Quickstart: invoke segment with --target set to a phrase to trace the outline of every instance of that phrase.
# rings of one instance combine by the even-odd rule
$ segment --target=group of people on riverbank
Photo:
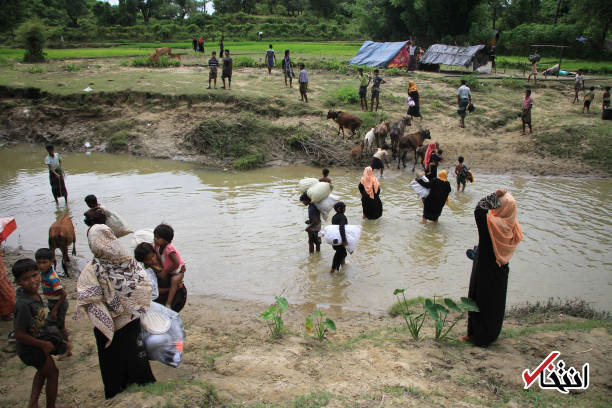
[[[98,351],[99,365],[106,398],[111,398],[133,384],[141,385],[155,381],[141,335],[143,328],[140,319],[146,316],[153,301],[178,313],[186,303],[187,291],[183,281],[187,266],[173,245],[174,231],[170,225],[160,224],[154,229],[151,242],[142,241],[131,252],[117,239],[130,232],[117,215],[100,205],[95,195],[87,195],[85,201],[89,209],[84,213],[88,242],[93,258],[79,274],[76,289],[76,318],[85,313],[94,327],[94,336]],[[56,266],[55,253],[48,248],[39,248],[35,254],[35,259],[19,259],[12,265],[12,273],[18,287],[16,292],[8,280],[2,279],[2,295],[0,302],[3,320],[13,319],[16,352],[23,363],[36,369],[28,406],[36,407],[43,387],[46,389],[47,407],[54,407],[58,389],[59,371],[52,356],[69,357],[72,349],[66,324],[68,305],[68,295]],[[45,163],[48,167],[52,193],[57,205],[59,196],[67,199],[64,173],[61,166],[61,158],[52,145],[47,145]],[[38,295],[41,286],[43,296]],[[2,261],[2,271],[6,272]]]

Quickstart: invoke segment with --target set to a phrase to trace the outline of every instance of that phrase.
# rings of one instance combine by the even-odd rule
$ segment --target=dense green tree
[[[70,20],[73,27],[79,27],[78,20],[79,18],[88,14],[88,5],[86,0],[61,0],[60,4],[66,12]]]
[[[172,0],[171,2],[178,8],[179,12],[179,16],[180,20],[184,20],[187,16],[192,14],[196,12],[200,2],[193,0]]]
[[[137,7],[143,15],[143,20],[146,25],[148,25],[151,18],[166,1],[162,0],[138,0]]]
[[[333,0],[309,0],[310,9],[317,15],[322,16],[326,18],[330,17],[335,10],[338,2]]]
[[[25,48],[24,58],[24,62],[34,63],[39,62],[45,62],[45,53],[43,52],[43,48],[46,42],[45,29],[43,24],[37,20],[32,20],[21,25],[18,30],[17,37],[19,41]]]
[[[0,32],[11,32],[23,21],[26,16],[26,11],[22,4],[20,0],[0,0]]]
[[[595,46],[596,50],[602,52],[605,48],[605,43],[608,31],[612,28],[612,2],[603,0],[573,0],[572,11],[573,15],[586,26],[586,30],[585,34],[591,39],[591,43]]]

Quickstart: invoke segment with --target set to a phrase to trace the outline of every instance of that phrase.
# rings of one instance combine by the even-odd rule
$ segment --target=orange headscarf
[[[418,89],[415,82],[413,81],[409,81],[409,87],[408,92],[418,92]]]
[[[438,173],[437,178],[443,181],[444,181],[448,182],[447,174],[448,174],[446,170],[443,170]],[[450,203],[450,199],[447,195],[446,203],[444,203],[448,206]]]
[[[516,219],[516,215],[517,209],[515,199],[509,192],[505,192],[505,194],[498,198],[500,208],[490,210],[487,215],[487,222],[497,263],[500,266],[507,264],[512,256],[518,243],[522,240],[523,234],[519,223]]]
[[[372,199],[375,197],[375,193],[379,188],[379,181],[375,176],[371,167],[367,166],[364,170],[363,175],[361,179],[361,183],[364,187],[364,188],[367,193]]]
[[[435,150],[437,147],[437,143],[435,142],[430,142],[427,147],[427,149],[425,155],[424,162],[425,168],[428,168],[429,164],[431,160],[431,155],[434,149]]]

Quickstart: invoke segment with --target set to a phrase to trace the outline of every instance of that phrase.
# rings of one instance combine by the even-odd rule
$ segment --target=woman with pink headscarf
[[[517,246],[523,237],[522,230],[516,218],[517,206],[514,198],[508,191],[499,189],[480,200],[474,212],[479,235],[479,243],[474,252],[467,255],[473,258],[473,265],[468,293],[468,297],[475,301],[479,308],[479,312],[469,312],[468,319],[467,336],[458,337],[462,341],[469,341],[478,346],[485,347],[497,339],[501,331],[504,317],[509,269],[509,262]]]
[[[358,186],[362,199],[361,197],[363,212],[363,218],[372,219],[372,220],[380,218],[382,215],[383,210],[382,203],[379,197],[380,191],[380,187],[378,179],[375,176],[371,167],[366,167],[364,170],[363,175]]]

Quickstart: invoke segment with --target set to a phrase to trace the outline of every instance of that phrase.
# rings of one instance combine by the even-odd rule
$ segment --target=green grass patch
[[[592,61],[572,59],[563,59],[561,63],[561,70],[574,72],[581,68],[587,74],[612,74],[612,61]],[[525,56],[497,56],[495,60],[497,69],[523,69],[529,73],[531,70],[531,64]],[[541,72],[548,68],[553,66],[559,62],[557,58],[542,58],[538,63],[538,70]]]
[[[597,328],[605,328],[608,333],[612,333],[612,322],[608,321],[594,320],[587,320],[580,322],[573,322],[571,321],[551,324],[547,324],[524,327],[517,329],[507,329],[502,331],[501,338],[514,338],[527,336],[534,333],[543,332],[570,331],[578,331],[585,332]]]
[[[173,59],[166,56],[163,56],[158,59],[153,59],[150,57],[143,57],[135,58],[131,61],[129,65],[133,67],[150,67],[159,68],[178,67],[182,64],[179,60]]]
[[[354,86],[344,86],[344,87],[334,90],[331,96],[326,99],[326,106],[333,107],[346,105],[359,104],[360,100],[358,89]]]
[[[264,164],[264,158],[263,154],[257,153],[253,154],[250,154],[242,156],[235,160],[233,164],[233,167],[238,170],[248,170],[260,167]]]
[[[412,298],[396,302],[394,305],[392,305],[389,311],[389,315],[393,317],[400,316],[402,312],[404,305],[410,310],[412,310],[416,308],[424,303],[425,298],[420,296],[418,297]]]
[[[596,310],[584,300],[579,298],[571,299],[550,298],[546,301],[538,301],[534,303],[529,302],[511,307],[506,314],[507,317],[521,319],[530,318],[534,315],[540,315],[540,317],[547,317],[559,315],[569,316],[594,320],[611,320],[612,316],[609,312]]]
[[[81,70],[82,68],[82,67],[72,63],[68,63],[70,64],[66,64],[64,67],[65,70],[71,72],[76,72]]]
[[[126,151],[128,148],[128,141],[134,138],[134,136],[125,131],[121,131],[116,133],[115,133],[108,139],[108,143],[106,149],[109,152],[117,152]]]
[[[388,119],[387,113],[380,111],[382,112],[370,112],[362,113],[358,115],[362,120],[362,124],[361,126],[362,132],[367,132],[373,127],[379,124],[383,121]]]
[[[28,72],[31,74],[39,74],[44,72],[44,70],[41,66],[37,65],[33,65],[33,66],[28,67]]]

